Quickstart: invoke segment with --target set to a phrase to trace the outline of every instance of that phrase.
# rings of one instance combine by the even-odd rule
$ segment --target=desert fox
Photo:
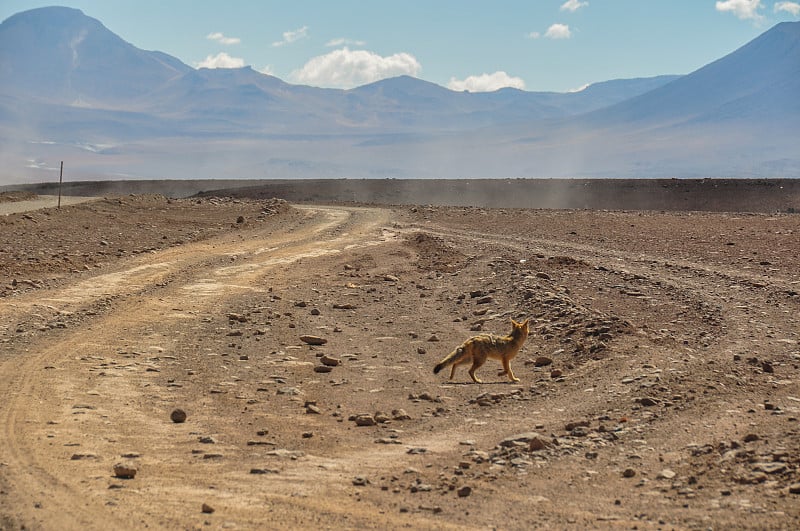
[[[475,371],[480,367],[490,358],[500,360],[504,370],[499,375],[507,375],[511,381],[516,382],[520,379],[515,377],[510,366],[510,362],[520,351],[529,334],[528,319],[522,322],[518,322],[512,319],[511,322],[513,327],[510,335],[504,336],[496,336],[492,334],[481,334],[468,339],[436,365],[433,371],[435,375],[448,365],[452,365],[450,375],[452,381],[457,366],[471,362],[472,365],[468,372],[473,381],[477,383],[483,383],[475,375]]]

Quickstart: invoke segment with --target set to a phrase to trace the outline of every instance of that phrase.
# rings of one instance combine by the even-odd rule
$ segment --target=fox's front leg
[[[502,363],[503,363],[504,371],[499,375],[508,375],[510,380],[514,382],[518,382],[521,380],[515,376],[512,371],[510,365],[510,360],[506,360],[504,359]]]

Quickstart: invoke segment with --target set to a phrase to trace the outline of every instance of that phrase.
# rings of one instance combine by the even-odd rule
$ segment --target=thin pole
[[[60,168],[59,184],[58,193],[58,207],[56,208],[60,209],[61,203],[62,188],[63,176],[63,167],[64,163],[65,162],[61,161]]]

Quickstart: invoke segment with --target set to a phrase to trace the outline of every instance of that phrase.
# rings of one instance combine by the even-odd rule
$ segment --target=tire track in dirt
[[[388,236],[379,232],[388,212],[376,209],[305,208],[306,222],[283,233],[259,239],[257,232],[231,242],[227,236],[138,258],[129,267],[83,280],[64,288],[31,294],[0,306],[0,318],[21,318],[44,304],[57,305],[61,311],[73,312],[91,305],[96,299],[112,297],[120,300],[111,309],[75,330],[35,338],[22,353],[7,350],[0,359],[0,388],[8,390],[0,409],[3,443],[0,447],[0,472],[9,492],[3,499],[12,501],[9,508],[0,508],[0,513],[28,525],[62,529],[123,528],[134,520],[116,517],[103,504],[97,490],[86,492],[84,471],[92,484],[109,479],[111,463],[92,459],[77,477],[65,464],[71,450],[52,446],[46,439],[47,425],[57,429],[61,440],[81,441],[81,452],[92,445],[75,421],[73,404],[86,394],[87,377],[74,358],[80,353],[85,358],[102,353],[130,334],[144,334],[152,321],[179,320],[186,311],[196,312],[244,290],[260,289],[256,283],[279,264],[343,251],[354,246],[380,245]],[[140,389],[125,377],[114,379],[112,395],[89,411],[124,419],[119,435],[158,436],[159,424],[135,408]],[[145,525],[148,516],[139,515]],[[93,441],[100,448],[103,442]]]

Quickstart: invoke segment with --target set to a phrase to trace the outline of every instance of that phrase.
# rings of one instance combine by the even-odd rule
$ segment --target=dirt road
[[[0,405],[0,528],[54,529],[207,528],[621,528],[792,528],[800,524],[800,404],[798,328],[800,261],[795,252],[799,217],[509,211],[462,209],[395,209],[311,206],[202,239],[131,255],[10,294],[0,300],[0,387],[5,395]],[[531,317],[533,333],[514,367],[522,382],[508,385],[488,364],[480,372],[487,384],[470,384],[463,369],[452,383],[431,372],[434,363],[477,330],[506,333],[508,318]],[[115,477],[114,464],[124,462],[137,471],[133,480]],[[169,414],[178,407],[188,414],[185,423],[173,423]]]

